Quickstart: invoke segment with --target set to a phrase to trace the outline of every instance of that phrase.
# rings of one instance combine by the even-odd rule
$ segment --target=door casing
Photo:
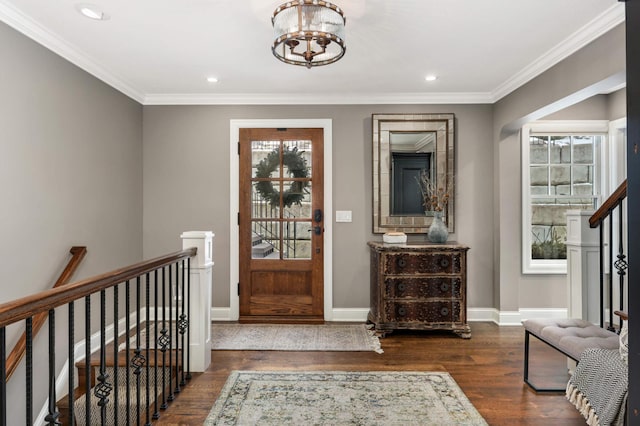
[[[230,124],[230,200],[229,249],[230,281],[229,320],[234,321],[239,320],[239,298],[238,293],[239,271],[239,228],[237,222],[237,217],[239,206],[239,161],[238,150],[239,132],[241,128],[322,128],[324,136],[324,230],[324,321],[333,321],[333,311],[332,248],[332,231],[333,217],[332,194],[332,119],[231,119]]]

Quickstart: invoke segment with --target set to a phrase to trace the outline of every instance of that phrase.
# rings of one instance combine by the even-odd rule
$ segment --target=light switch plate
[[[352,211],[336,211],[336,222],[352,222]]]

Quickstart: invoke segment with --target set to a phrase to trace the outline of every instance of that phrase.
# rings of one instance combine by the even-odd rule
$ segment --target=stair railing
[[[54,288],[67,284],[77,269],[77,268],[85,256],[87,251],[86,247],[82,246],[73,246],[70,250],[71,258],[56,282],[53,287]],[[7,368],[6,378],[7,382],[10,379],[18,366],[20,361],[24,358],[26,351],[26,347],[27,337],[25,331],[17,342],[7,358],[6,363]],[[47,315],[44,311],[33,317],[32,332],[34,338],[46,321]]]
[[[600,326],[604,328],[605,324],[604,316],[605,310],[604,296],[606,286],[608,290],[607,305],[608,315],[608,330],[615,330],[613,319],[614,310],[613,291],[614,284],[613,275],[614,267],[617,271],[619,290],[619,310],[624,312],[624,289],[625,279],[628,262],[625,252],[624,241],[625,232],[624,231],[625,223],[623,202],[627,195],[627,181],[625,180],[589,219],[590,228],[599,228],[600,258]],[[607,265],[609,273],[608,287],[604,279]],[[614,260],[614,245],[616,237],[618,244],[617,253]],[[606,251],[605,246],[608,246],[608,265],[605,259]],[[608,228],[608,236],[605,235],[605,228]]]
[[[84,425],[149,423],[160,416],[160,410],[165,410],[191,377],[189,364],[190,262],[198,250],[194,247],[122,268],[100,275],[9,302],[0,305],[0,426],[23,423],[33,425],[34,369],[47,363],[46,374],[38,374],[48,385],[47,412],[44,420],[48,425],[65,424],[73,425],[80,421],[75,414],[75,302],[84,300],[85,384],[79,388],[84,396]],[[13,417],[8,423],[7,400],[8,396],[6,352],[7,327],[24,320],[26,338],[25,395],[21,401],[24,405],[24,421]],[[56,395],[56,350],[57,337],[56,318],[62,314],[66,305],[68,316],[67,340],[68,364],[68,413],[66,419],[60,418]],[[91,371],[91,322],[92,300],[93,294],[100,294],[100,323],[98,340],[99,370],[96,374]],[[48,317],[48,353],[34,361],[33,339],[34,319],[42,313]],[[121,413],[117,404],[120,399],[119,373],[125,374],[126,411]],[[111,306],[113,322],[113,336],[107,337],[107,295]],[[126,366],[120,367],[118,361],[120,347],[118,339],[120,335],[124,336]],[[142,303],[146,306],[146,336],[142,336]],[[113,374],[107,372],[107,355],[113,355]],[[120,331],[121,304],[124,305],[125,329]],[[125,289],[124,304],[120,299],[120,287]],[[114,339],[113,349],[107,349],[108,339]],[[11,416],[17,415],[17,407],[12,405]],[[131,326],[131,316],[135,321],[135,326]],[[150,365],[153,350],[154,364]]]

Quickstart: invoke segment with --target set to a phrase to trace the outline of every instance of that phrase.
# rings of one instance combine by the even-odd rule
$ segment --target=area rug
[[[382,353],[380,342],[374,331],[370,329],[364,324],[293,325],[265,324],[212,323],[212,350],[267,350],[290,351],[374,351],[378,353]]]
[[[285,371],[232,371],[204,424],[209,425],[428,425],[488,425],[448,373],[436,372],[361,372],[309,371],[305,372]]]

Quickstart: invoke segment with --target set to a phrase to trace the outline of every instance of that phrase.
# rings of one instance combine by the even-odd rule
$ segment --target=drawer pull
[[[446,307],[441,308],[441,312],[440,310],[442,316],[447,316],[449,313],[449,309]]]
[[[440,266],[443,268],[447,268],[450,264],[450,259],[445,257],[440,259]]]
[[[406,316],[407,313],[406,308],[402,307],[399,307],[397,310],[397,312],[398,316],[402,316],[400,317]]]
[[[401,258],[398,258],[397,263],[398,267],[403,268],[405,267],[407,263],[405,259],[403,257],[399,257]]]
[[[404,292],[406,289],[406,287],[405,283],[398,283],[397,288],[399,292]]]
[[[447,282],[441,284],[440,288],[442,292],[447,292],[449,290],[449,286]]]

